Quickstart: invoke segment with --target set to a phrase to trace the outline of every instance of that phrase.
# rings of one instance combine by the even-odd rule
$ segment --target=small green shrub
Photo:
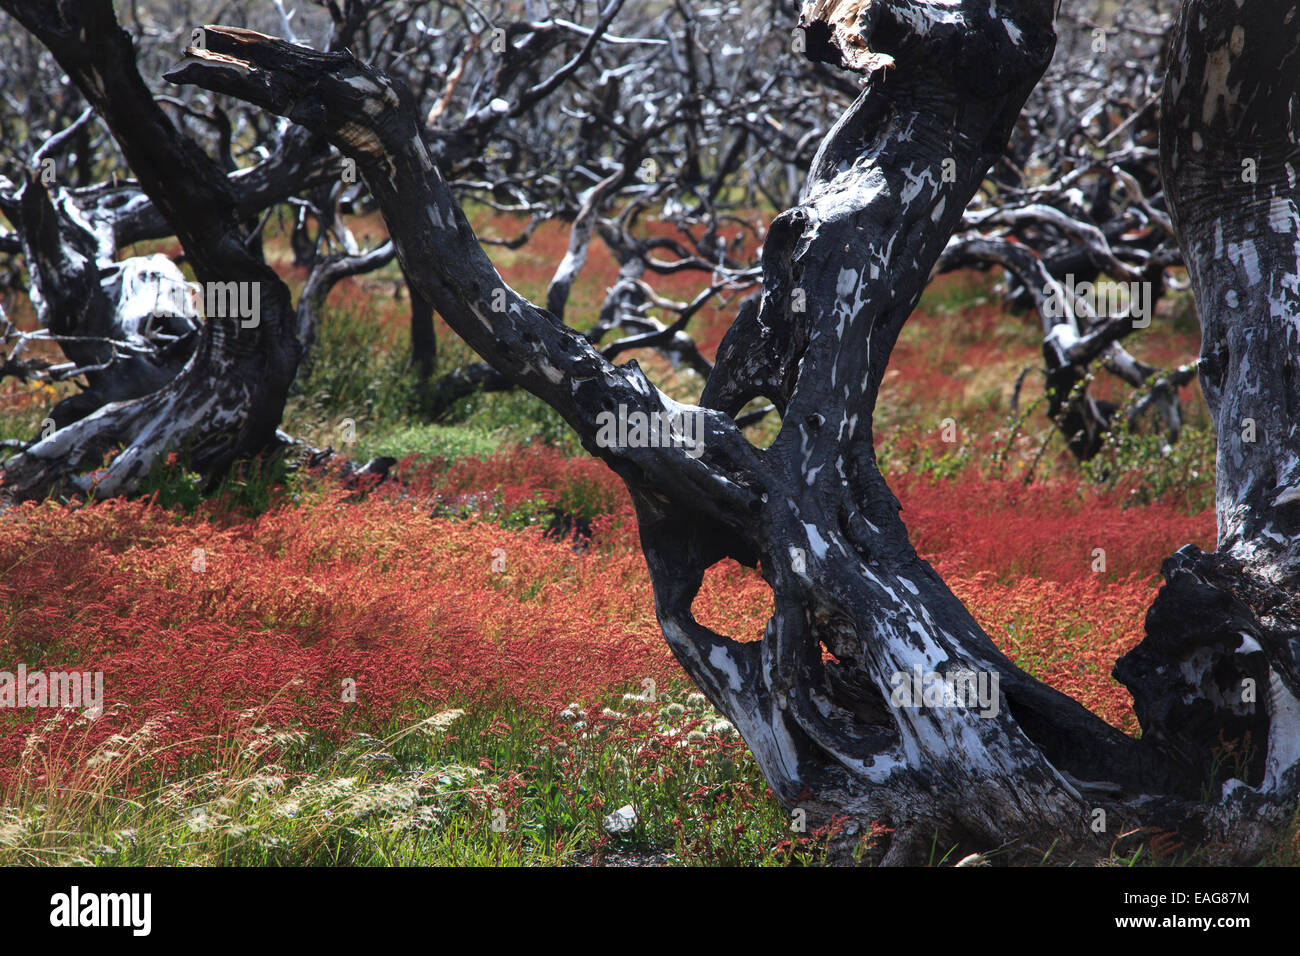
[[[235,513],[252,517],[265,513],[292,488],[294,477],[284,456],[278,453],[262,458],[254,458],[238,462],[213,486],[190,467],[188,450],[159,456],[143,482],[140,491],[143,496],[156,496],[156,502],[164,508],[191,514],[206,500],[219,499],[225,508]]]
[[[1178,441],[1171,444],[1163,433],[1133,429],[1124,417],[1120,415],[1119,423],[1109,431],[1099,453],[1080,467],[1088,478],[1105,489],[1124,491],[1133,504],[1146,504],[1157,501],[1176,504],[1190,513],[1212,507],[1215,500],[1215,487],[1217,439],[1212,429],[1198,425],[1187,426],[1181,431]]]

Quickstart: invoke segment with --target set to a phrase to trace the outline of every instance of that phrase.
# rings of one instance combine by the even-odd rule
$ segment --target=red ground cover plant
[[[413,483],[440,496],[443,501],[455,502],[496,490],[503,510],[512,511],[528,500],[539,498],[548,506],[582,513],[586,516],[611,514],[631,505],[631,500],[622,482],[601,462],[593,458],[566,456],[556,449],[541,445],[527,445],[506,454],[483,458],[471,457],[460,459],[444,472],[426,473],[415,472],[412,476]]]
[[[655,623],[643,562],[636,552],[576,554],[571,545],[544,538],[540,528],[509,532],[489,523],[430,518],[407,503],[377,498],[351,504],[334,494],[317,503],[274,511],[242,526],[223,527],[202,518],[180,519],[148,503],[115,501],[87,507],[26,505],[8,514],[0,544],[0,613],[5,621],[5,665],[104,672],[106,715],[46,739],[47,749],[73,760],[115,733],[133,731],[151,716],[167,716],[154,741],[167,746],[163,769],[213,745],[211,739],[256,724],[336,734],[397,716],[403,703],[418,699],[432,705],[506,697],[547,708],[669,676],[673,668]],[[12,711],[0,715],[0,766],[11,775],[31,727],[50,712]],[[344,679],[356,681],[356,704],[344,701]]]
[[[1144,617],[1160,586],[1161,561],[1189,542],[1211,551],[1215,542],[1215,519],[1212,510],[1190,515],[1163,504],[1124,508],[1122,494],[1098,495],[1061,481],[1027,486],[1017,480],[997,481],[971,477],[937,482],[924,477],[902,476],[893,479],[911,538],[1002,650],[1039,679],[1072,696],[1116,726],[1132,733],[1138,729],[1127,691],[1109,676],[1115,660],[1141,641]]]
[[[937,482],[925,476],[895,475],[889,479],[903,507],[902,516],[916,549],[934,563],[945,578],[986,571],[1002,582],[1026,576],[1065,582],[1095,578],[1114,584],[1132,576],[1156,581],[1163,560],[1189,542],[1211,551],[1215,542],[1215,519],[1212,510],[1190,515],[1162,503],[1126,508],[1122,493],[1098,494],[1063,480],[1026,485],[1018,480],[994,480],[971,476]]]
[[[106,713],[95,722],[36,710],[0,710],[0,787],[75,778],[90,753],[148,725],[158,774],[238,745],[258,728],[294,728],[335,739],[406,716],[405,709],[508,701],[557,713],[567,702],[638,690],[647,676],[664,685],[683,676],[667,650],[654,617],[652,594],[623,489],[600,463],[526,448],[484,461],[466,461],[425,480],[445,501],[474,495],[582,500],[605,511],[586,547],[546,535],[540,525],[512,531],[480,518],[431,517],[427,498],[396,488],[359,499],[342,492],[310,492],[257,518],[237,520],[211,507],[186,516],[148,501],[115,500],[91,505],[24,504],[0,517],[0,668],[103,671]],[[1127,729],[1134,728],[1127,693],[1108,677],[1112,661],[1139,640],[1160,559],[1188,541],[1212,543],[1213,516],[1187,517],[1160,506],[1122,510],[1114,500],[1071,494],[1066,488],[968,479],[945,483],[903,479],[898,490],[913,538],[993,637],[1025,667]],[[771,594],[757,572],[726,561],[709,570],[695,610],[702,623],[739,639],[759,638],[771,609]],[[1094,546],[1107,549],[1107,571],[1092,572]],[[348,680],[355,681],[355,703],[344,698]]]

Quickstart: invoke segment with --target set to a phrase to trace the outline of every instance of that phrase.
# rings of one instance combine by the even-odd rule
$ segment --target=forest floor
[[[363,460],[381,454],[400,459],[392,480],[372,489],[347,489],[329,472],[289,471],[282,462],[242,471],[210,494],[176,454],[154,470],[148,494],[132,500],[27,503],[0,518],[0,670],[103,672],[104,709],[96,718],[72,710],[0,709],[0,864],[817,864],[829,834],[795,832],[735,731],[691,686],[663,643],[625,489],[603,465],[585,456],[556,415],[524,393],[471,396],[437,425],[419,420],[407,360],[406,301],[393,268],[337,287],[310,364],[299,377],[285,417],[285,431]],[[1158,435],[1120,434],[1092,464],[1078,466],[1044,416],[1035,318],[1003,309],[992,274],[939,277],[902,335],[876,413],[877,450],[914,541],[1009,657],[1128,733],[1139,730],[1127,692],[1109,676],[1114,660],[1139,641],[1164,558],[1187,543],[1213,548],[1214,440],[1197,386],[1183,390],[1189,427],[1171,448]],[[702,623],[739,639],[760,639],[772,597],[759,572],[728,562],[710,570],[695,610]],[[1200,335],[1186,302],[1172,298],[1130,349],[1166,368],[1196,357]],[[546,226],[519,252],[488,248],[510,283],[538,300],[566,236]],[[32,435],[59,389],[9,382],[0,393],[0,437]],[[569,305],[575,322],[595,314],[615,266],[596,249]],[[699,378],[638,352],[651,377],[684,401],[698,396]],[[727,311],[705,310],[691,329],[710,357],[726,328]],[[1186,851],[1151,840],[1115,863],[1188,862]],[[463,365],[470,353],[439,323],[440,371]],[[697,280],[673,276],[660,294],[690,298]],[[298,287],[304,279],[274,242],[272,261]],[[934,846],[932,862],[949,863],[978,848]],[[1293,830],[1272,862],[1296,863],[1300,844]],[[769,420],[749,430],[756,444],[770,442],[778,423]],[[1027,368],[1018,413],[1011,406],[1014,381]],[[1123,398],[1099,373],[1093,393]]]

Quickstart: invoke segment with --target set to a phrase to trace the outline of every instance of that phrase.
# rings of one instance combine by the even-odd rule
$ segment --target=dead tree
[[[1181,258],[1159,179],[1157,129],[1162,47],[1172,18],[1155,3],[1128,4],[1114,11],[1112,23],[1103,27],[1097,5],[1077,1],[1058,27],[1063,32],[1052,65],[1026,105],[1005,156],[994,168],[938,262],[938,270],[1003,268],[1007,302],[1031,309],[1041,324],[1046,410],[1078,460],[1088,460],[1101,449],[1107,432],[1118,422],[1137,427],[1152,410],[1168,441],[1176,441],[1184,424],[1178,389],[1196,377],[1194,363],[1166,372],[1136,358],[1123,344],[1128,336],[1151,325],[1157,304],[1174,281],[1169,271]],[[1088,394],[1089,379],[1098,366],[1132,389],[1133,397],[1123,408]]]
[[[679,303],[655,295],[645,279],[686,269],[713,275],[710,297],[755,284],[750,242],[743,253],[718,239],[722,223],[739,220],[721,191],[763,184],[760,171],[791,158],[762,159],[747,147],[778,154],[770,111],[780,109],[796,71],[766,77],[754,44],[701,42],[722,14],[698,14],[683,0],[650,23],[634,14],[621,26],[665,34],[668,39],[611,33],[623,0],[605,3],[593,27],[562,18],[557,8],[542,21],[516,19],[530,14],[506,3],[465,5],[444,0],[427,6],[431,23],[420,25],[420,9],[380,0],[351,0],[341,8],[330,4],[329,50],[353,44],[416,88],[427,149],[456,192],[503,211],[528,210],[533,217],[519,239],[494,241],[518,247],[543,219],[571,220],[570,253],[556,269],[546,302],[560,317],[594,240],[609,244],[624,267],[589,335],[594,343],[624,333],[609,349],[656,348],[676,365],[684,361],[705,375],[710,367],[683,327],[706,301]],[[109,136],[101,154],[87,158],[86,132],[102,126],[93,106],[42,139],[27,123],[22,140],[0,150],[0,163],[24,185],[0,176],[0,207],[18,228],[0,239],[0,250],[23,254],[46,339],[62,347],[69,361],[59,365],[16,357],[38,339],[8,330],[6,374],[85,380],[84,390],[56,405],[45,422],[63,429],[112,402],[144,397],[165,387],[188,362],[200,338],[198,314],[186,316],[186,334],[175,336],[176,308],[158,306],[182,282],[178,268],[157,258],[118,261],[123,246],[177,233],[158,204],[135,182],[68,182],[68,170],[116,168],[118,141]],[[352,184],[319,136],[200,95],[157,97],[184,138],[214,154],[248,252],[260,256],[260,227],[286,201],[294,207],[293,245],[301,263],[314,269],[296,309],[298,348],[308,356],[324,300],[337,279],[383,265],[386,246],[364,253],[336,210],[342,200],[366,202],[364,184]],[[509,379],[481,362],[434,377],[437,354],[432,307],[415,289],[411,297],[412,358],[420,387],[415,410],[437,418],[472,391],[513,387]],[[677,237],[634,237],[629,226],[654,203],[676,206]],[[77,472],[97,463],[92,453],[33,484],[9,484],[20,495],[60,486],[61,491],[87,490]],[[124,302],[120,283],[99,289],[99,277],[120,274],[155,276],[154,288]],[[54,99],[50,124],[84,102],[72,83],[62,99],[28,94],[28,102]],[[34,61],[23,71],[0,64],[17,89],[40,88]],[[144,430],[176,446],[192,441],[183,426]],[[100,481],[97,492],[129,491],[144,473],[137,468],[127,480]],[[150,133],[145,124],[119,125],[112,132],[119,139]],[[231,455],[193,462],[207,472],[225,467]],[[156,61],[156,44],[136,46],[136,62]],[[231,146],[241,130],[241,160],[252,154],[258,161],[241,169]],[[558,110],[537,107],[562,93],[572,101]],[[710,149],[719,154],[709,177],[699,174]],[[257,454],[261,439],[241,443],[235,454]],[[43,23],[37,12],[13,3],[29,24]],[[730,38],[738,41],[755,29],[747,20]],[[572,166],[575,177],[559,177],[547,170]],[[152,29],[176,41],[180,27]],[[76,4],[67,3],[67,20],[83,15]],[[73,44],[64,38],[59,55],[67,61]],[[790,122],[779,134],[788,140],[799,128]],[[184,175],[174,173],[170,185],[183,190]],[[15,459],[15,477],[33,462]],[[758,222],[741,223],[757,241]],[[137,336],[136,325],[166,334]],[[653,310],[678,317],[660,322]]]
[[[1289,365],[1263,362],[1264,340],[1286,344],[1295,312],[1295,188],[1284,167],[1297,148],[1286,108],[1296,82],[1297,29],[1285,10],[1194,0],[1179,21],[1166,108],[1169,184],[1200,297],[1207,296],[1208,379],[1221,429],[1221,551],[1206,559],[1183,552],[1166,566],[1169,581],[1148,620],[1149,635],[1116,669],[1132,690],[1144,735],[1134,741],[1019,669],[1001,653],[932,569],[916,556],[873,455],[871,413],[891,348],[969,199],[1002,150],[1017,113],[1051,56],[1053,3],[1026,0],[894,3],[815,3],[804,26],[807,52],[864,69],[868,84],[821,144],[800,203],[774,220],[764,248],[762,302],[736,319],[698,408],[676,405],[649,383],[634,362],[612,366],[580,336],[506,286],[482,250],[424,147],[409,92],[347,54],[321,54],[247,31],[214,27],[169,78],[240,97],[319,131],[357,161],[389,224],[400,260],[422,293],[487,361],[553,406],[626,482],[634,499],[663,631],[677,657],[706,694],[740,729],[780,800],[818,820],[846,814],[849,835],[875,819],[895,828],[885,862],[917,861],[936,835],[965,848],[1068,859],[1106,854],[1122,827],[1140,824],[1223,845],[1232,860],[1257,859],[1294,809],[1300,760],[1294,624],[1286,576],[1295,567],[1294,444],[1282,422],[1291,397]],[[775,612],[760,643],[738,643],[697,623],[690,610],[707,567],[727,556],[760,567],[774,594]],[[599,441],[603,415],[692,415],[700,428],[693,444]],[[917,673],[952,688],[981,675],[998,680],[990,707],[899,702],[899,679]],[[757,395],[769,398],[784,416],[773,446],[761,452],[744,439],[732,416]],[[1217,185],[1242,167],[1224,161],[1248,141],[1257,152],[1258,180],[1237,187],[1248,211],[1217,202]],[[1234,415],[1247,407],[1268,437],[1249,451],[1233,443]],[[1217,747],[1248,735],[1257,757],[1227,767]],[[1274,333],[1251,343],[1246,321],[1262,314]],[[1262,691],[1256,705],[1240,692],[1247,678]]]
[[[328,289],[343,276],[376,267],[391,257],[391,249],[320,261],[298,306],[260,251],[260,234],[266,208],[319,181],[328,149],[316,135],[291,126],[264,161],[231,172],[228,149],[218,162],[171,121],[140,78],[133,39],[118,24],[110,0],[61,0],[57,5],[7,0],[0,5],[47,48],[113,136],[138,181],[69,188],[44,175],[47,164],[90,117],[89,111],[38,149],[16,193],[0,198],[0,207],[14,221],[32,282],[33,301],[47,340],[58,343],[70,361],[62,367],[18,356],[35,337],[3,324],[8,355],[3,373],[52,379],[85,376],[87,388],[55,406],[39,435],[3,464],[3,490],[8,497],[38,497],[47,493],[112,495],[135,489],[162,453],[184,450],[195,469],[215,480],[238,459],[280,447],[278,428],[288,392]],[[116,259],[120,249],[131,242],[175,234],[199,280],[199,304],[175,264],[162,255]],[[125,448],[103,468],[107,454]]]
[[[445,3],[434,5],[433,23],[464,22],[410,56],[387,50],[372,64],[407,82],[426,121],[425,145],[453,192],[502,212],[529,216],[519,236],[483,240],[518,249],[543,220],[569,223],[569,248],[547,288],[546,308],[561,319],[593,244],[604,242],[621,266],[589,338],[594,344],[624,332],[608,349],[655,348],[675,366],[685,364],[706,376],[709,367],[685,327],[703,303],[675,303],[656,296],[649,286],[654,277],[692,269],[714,277],[717,293],[746,290],[757,277],[750,251],[718,245],[723,225],[739,225],[757,240],[758,224],[740,219],[740,207],[769,199],[784,206],[797,190],[796,169],[807,166],[826,110],[820,102],[808,103],[815,83],[802,61],[769,55],[782,44],[761,18],[680,0],[655,12],[635,5],[602,4],[596,25],[582,28],[556,14],[531,22],[499,4],[484,8]],[[419,403],[423,413],[436,419],[473,391],[510,389],[512,381],[484,362],[443,373]],[[674,236],[634,236],[631,226],[652,203],[662,209],[657,221],[677,227]],[[554,89],[561,77],[572,84],[571,94],[539,110],[538,92]],[[546,61],[552,49],[569,52],[552,67]],[[569,176],[554,176],[554,168],[572,169]],[[649,312],[668,313],[663,322]],[[446,76],[441,86],[428,77]]]
[[[200,282],[248,290],[247,302],[257,301],[257,316],[211,317],[184,369],[164,387],[134,401],[116,404],[54,432],[4,463],[5,491],[24,497],[70,486],[85,491],[93,484],[109,495],[140,480],[161,452],[187,445],[199,468],[218,472],[241,452],[272,442],[299,356],[292,305],[287,289],[257,253],[251,251],[224,171],[190,139],[177,131],[138,76],[132,39],[119,28],[109,0],[65,1],[51,4],[6,0],[2,7],[43,42],[114,134],[143,189],[178,234]],[[127,447],[105,470],[87,475],[119,444]]]

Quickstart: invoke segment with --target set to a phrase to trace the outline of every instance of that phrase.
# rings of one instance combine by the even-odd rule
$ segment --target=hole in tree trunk
[[[738,423],[742,423],[742,432],[749,442],[759,449],[767,449],[775,439],[781,428],[782,418],[774,402],[762,395],[753,399],[735,416]],[[771,407],[765,415],[758,415],[762,410]]]
[[[774,615],[774,603],[771,588],[756,569],[745,567],[728,557],[711,566],[704,574],[702,584],[692,604],[692,614],[699,623],[718,633],[739,641],[761,640],[768,620]]]

